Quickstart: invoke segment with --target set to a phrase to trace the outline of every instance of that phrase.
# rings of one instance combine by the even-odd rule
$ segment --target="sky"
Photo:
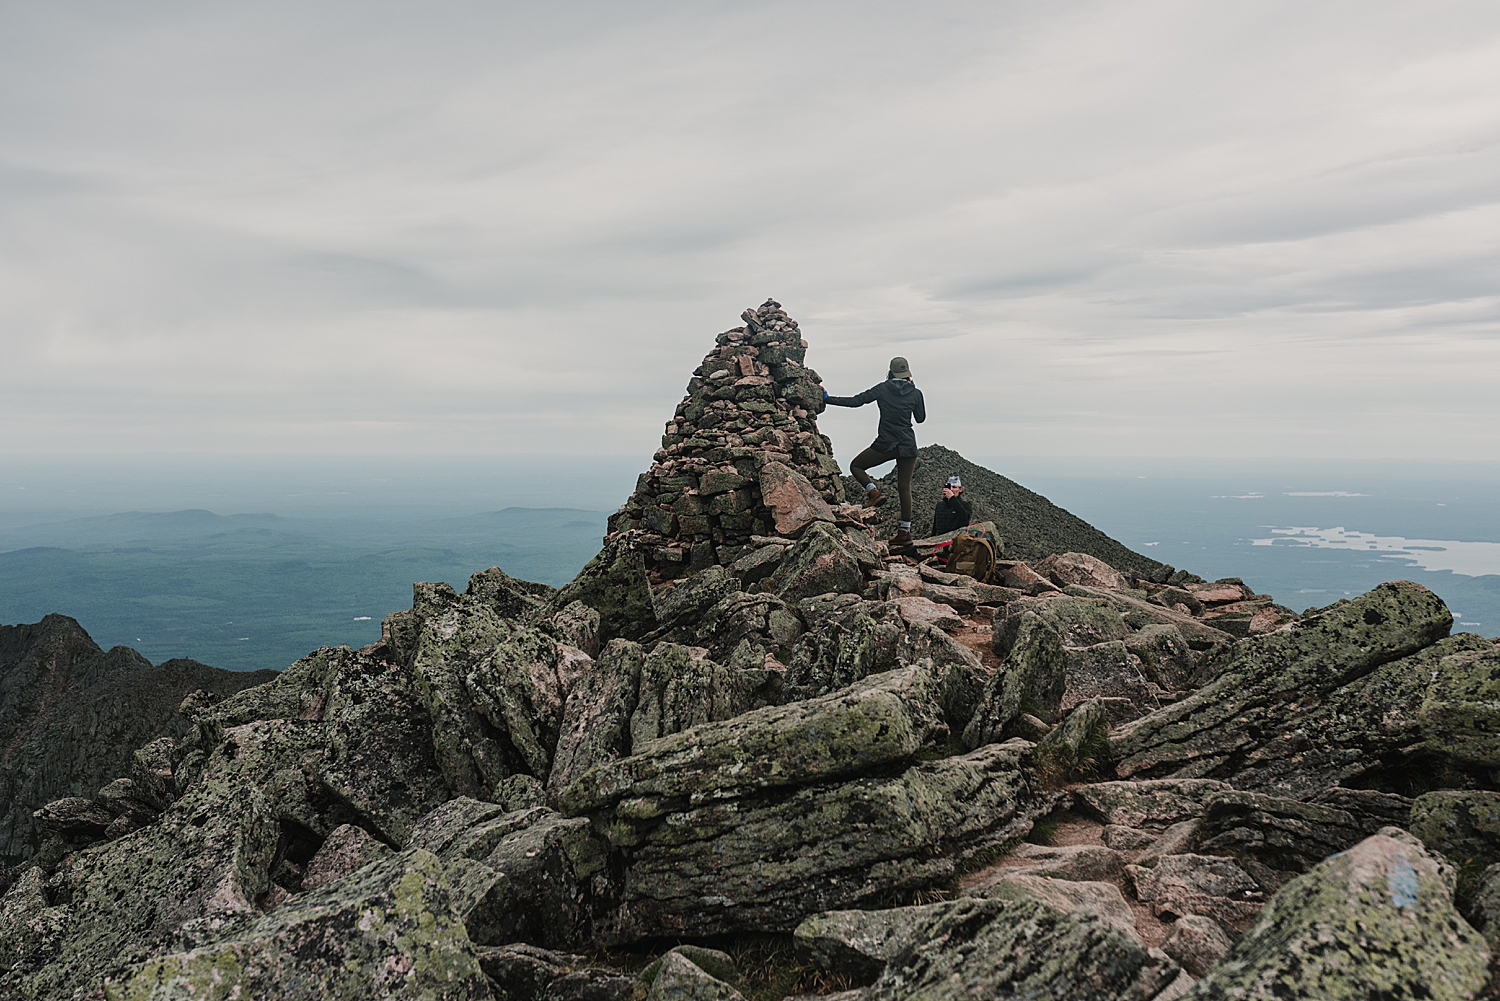
[[[0,454],[647,455],[713,336],[770,295],[801,323],[812,365],[837,395],[878,382],[892,354],[908,357],[931,414],[919,437],[977,455],[1500,459],[1500,4],[1481,2],[779,3],[180,3],[0,3]],[[873,412],[831,411],[821,424],[846,456],[873,437]]]

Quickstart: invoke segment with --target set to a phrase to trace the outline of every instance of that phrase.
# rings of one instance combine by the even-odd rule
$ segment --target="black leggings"
[[[916,456],[905,458],[900,457],[895,453],[880,453],[871,448],[867,448],[852,460],[850,468],[851,474],[862,485],[868,487],[872,481],[866,470],[872,466],[878,466],[895,459],[896,463],[897,481],[901,512],[901,520],[907,522],[912,521],[912,509],[911,482],[916,460]]]

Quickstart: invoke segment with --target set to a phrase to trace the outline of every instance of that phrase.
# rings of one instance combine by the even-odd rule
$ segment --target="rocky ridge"
[[[444,584],[415,584],[413,607],[387,616],[378,644],[317,650],[268,683],[221,698],[198,692],[182,701],[185,734],[146,745],[121,780],[37,811],[49,839],[32,860],[5,871],[0,902],[0,993],[23,998],[775,998],[821,994],[853,999],[1006,997],[1118,999],[1340,997],[1470,998],[1492,989],[1500,921],[1500,646],[1451,629],[1452,617],[1432,593],[1404,581],[1299,616],[1236,580],[1209,582],[1072,551],[1002,561],[997,582],[980,583],[884,548],[857,510],[833,504],[798,458],[770,436],[752,444],[692,445],[662,459],[704,463],[711,448],[747,448],[744,491],[766,534],[645,528],[642,491],[617,515],[600,555],[559,592],[485,570],[461,594]],[[123,831],[97,823],[127,798],[139,821]],[[702,479],[728,470],[699,468],[674,496],[702,498]]]

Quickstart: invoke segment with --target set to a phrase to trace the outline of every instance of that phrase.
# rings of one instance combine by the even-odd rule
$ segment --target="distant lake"
[[[129,645],[156,663],[180,655],[230,669],[282,668],[322,644],[362,645],[377,639],[383,615],[410,606],[413,580],[445,580],[462,590],[470,574],[496,565],[515,576],[559,586],[597,552],[607,516],[628,496],[649,457],[172,457],[6,458],[0,466],[0,622],[14,625],[57,611],[77,618],[101,646]],[[975,456],[976,460],[1036,491],[1142,553],[1211,579],[1234,575],[1298,611],[1356,595],[1386,580],[1408,578],[1435,590],[1454,612],[1460,629],[1500,635],[1500,464],[1265,460],[1061,459]]]

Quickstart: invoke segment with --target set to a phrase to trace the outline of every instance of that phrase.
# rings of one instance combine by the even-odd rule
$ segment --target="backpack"
[[[993,575],[998,557],[999,543],[993,524],[988,522],[976,522],[961,530],[948,548],[946,572],[972,577],[982,583],[987,583]]]

